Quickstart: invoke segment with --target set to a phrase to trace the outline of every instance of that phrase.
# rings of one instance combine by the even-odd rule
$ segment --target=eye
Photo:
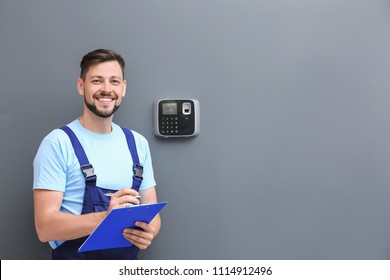
[[[120,80],[112,80],[112,84],[117,85],[121,84],[120,83]]]
[[[99,84],[100,82],[100,80],[99,79],[95,79],[91,81],[93,84]]]

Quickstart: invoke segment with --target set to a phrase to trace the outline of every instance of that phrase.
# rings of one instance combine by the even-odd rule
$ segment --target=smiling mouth
[[[109,102],[114,100],[114,98],[102,97],[98,97],[97,100],[99,100],[101,102]]]
[[[95,99],[100,102],[102,103],[106,103],[111,102],[116,100],[116,96],[111,95],[107,94],[99,94],[95,96]]]

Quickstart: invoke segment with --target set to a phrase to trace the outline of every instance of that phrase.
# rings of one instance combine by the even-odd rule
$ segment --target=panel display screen
[[[177,103],[162,103],[162,114],[165,115],[177,115]]]

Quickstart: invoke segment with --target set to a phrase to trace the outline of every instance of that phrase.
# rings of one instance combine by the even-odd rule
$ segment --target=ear
[[[80,78],[78,78],[77,83],[77,88],[79,95],[83,96],[84,94],[84,81]]]
[[[127,83],[125,79],[123,82],[123,92],[122,96],[123,98],[126,94],[126,91]]]

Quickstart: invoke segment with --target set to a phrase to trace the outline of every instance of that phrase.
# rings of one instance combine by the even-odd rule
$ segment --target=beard
[[[114,105],[113,109],[112,110],[107,112],[99,110],[96,106],[97,105],[88,102],[84,96],[84,101],[88,109],[97,116],[102,118],[106,118],[110,117],[119,109],[120,105]]]

